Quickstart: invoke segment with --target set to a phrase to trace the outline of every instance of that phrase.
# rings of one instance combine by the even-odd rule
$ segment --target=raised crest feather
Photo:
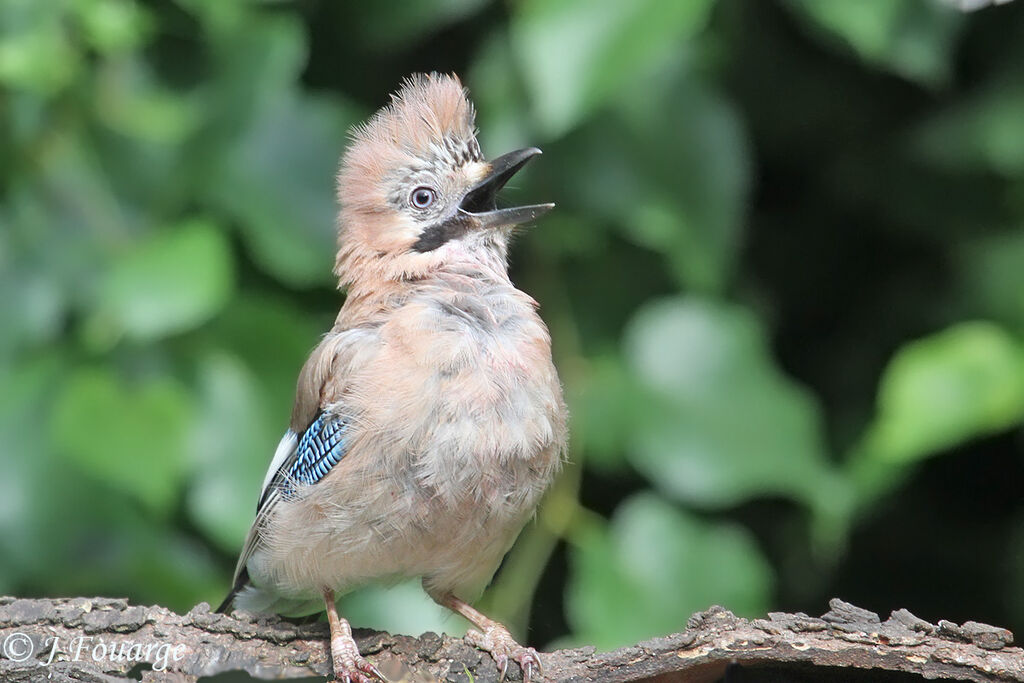
[[[457,76],[437,73],[413,75],[406,79],[390,101],[366,122],[351,129],[350,143],[342,159],[338,177],[337,195],[341,207],[339,231],[340,249],[335,269],[343,285],[350,284],[354,278],[349,265],[357,261],[365,267],[383,267],[378,276],[383,277],[387,268],[401,269],[394,264],[372,264],[374,252],[395,250],[397,236],[389,230],[395,223],[386,223],[380,211],[398,200],[387,191],[406,175],[428,168],[460,169],[474,163],[485,164],[476,136],[475,111],[467,92]]]
[[[435,73],[415,74],[404,80],[398,92],[391,96],[391,102],[366,122],[352,129],[350,146],[343,159],[339,176],[339,199],[343,206],[367,194],[370,189],[362,184],[379,178],[386,169],[417,162],[440,150],[439,145],[458,154],[467,154],[473,161],[482,159],[475,135],[475,111],[466,91],[457,76]]]

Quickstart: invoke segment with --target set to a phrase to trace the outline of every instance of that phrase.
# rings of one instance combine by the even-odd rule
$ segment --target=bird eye
[[[436,193],[434,189],[425,186],[421,186],[414,189],[410,196],[410,202],[416,209],[425,209],[430,207],[436,200]]]

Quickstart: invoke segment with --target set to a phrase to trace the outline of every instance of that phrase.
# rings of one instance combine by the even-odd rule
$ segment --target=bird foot
[[[497,664],[500,674],[500,680],[504,682],[510,660],[517,661],[522,671],[524,683],[531,683],[535,674],[542,677],[543,672],[539,655],[535,649],[524,647],[514,640],[507,628],[497,623],[495,623],[482,632],[473,628],[467,631],[466,638],[472,645],[489,653]]]
[[[359,654],[357,646],[352,638],[339,635],[331,638],[331,648],[334,678],[334,683],[374,683],[375,680],[387,683],[387,679],[375,666]]]

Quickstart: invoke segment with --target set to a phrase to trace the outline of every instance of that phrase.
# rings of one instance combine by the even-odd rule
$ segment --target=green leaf
[[[1024,267],[1024,229],[1016,229],[993,235],[984,236],[962,245],[953,253],[961,286],[956,289],[964,292],[969,305],[982,313],[1024,332]]]
[[[663,100],[653,107],[643,105],[639,97],[625,98],[621,107],[625,129],[631,130],[626,157],[634,170],[619,172],[637,174],[641,185],[636,194],[611,193],[620,197],[618,216],[622,230],[636,242],[665,254],[674,273],[684,287],[714,293],[723,292],[730,280],[740,238],[750,187],[750,152],[740,117],[731,105],[716,93],[692,79],[686,80],[664,94]],[[667,138],[650,131],[674,131]]]
[[[637,74],[679,53],[691,38],[706,26],[713,4],[711,0],[676,1],[672,0],[639,0],[633,3],[614,0],[527,0],[518,4],[510,27],[514,46],[538,121],[548,136],[555,137],[567,131],[629,83]]]
[[[1013,73],[1010,78],[1002,79],[959,101],[928,119],[911,137],[911,145],[918,155],[927,161],[942,168],[957,171],[991,171],[1014,178],[1024,172],[1024,128],[1019,124],[1024,118],[1024,90],[1019,73]]]
[[[10,373],[0,363],[0,384],[7,390],[0,397],[0,530],[0,574],[9,567],[18,591],[80,595],[126,594],[143,603],[159,603],[184,611],[201,599],[212,600],[224,589],[227,579],[220,575],[207,548],[185,537],[156,515],[140,514],[138,499],[159,511],[167,511],[178,495],[185,430],[180,415],[181,388],[164,379],[133,389],[118,385],[112,389],[129,394],[110,397],[113,378],[100,371],[79,370],[62,386],[68,368],[59,352],[52,350],[33,361],[23,361]],[[125,421],[136,420],[141,413],[149,416],[144,424],[129,429],[134,446],[126,453]]]
[[[237,219],[247,243],[259,264],[276,277],[289,285],[303,287],[334,282],[332,270],[336,248],[336,224],[335,181],[338,163],[345,140],[345,129],[354,118],[346,108],[333,99],[294,94],[284,94],[265,109],[237,142],[235,149],[223,156],[224,166],[207,188],[209,199]]]
[[[140,59],[127,57],[105,63],[98,70],[98,84],[94,98],[98,118],[114,130],[125,135],[166,146],[173,152],[199,127],[203,112],[197,98],[179,93],[161,84],[146,63]]]
[[[262,3],[249,0],[221,0],[217,2],[209,2],[205,0],[177,0],[177,4],[181,5],[186,10],[194,14],[199,21],[219,33],[233,32],[239,34],[244,33],[254,13],[252,9]]]
[[[823,502],[823,492],[834,487],[825,458],[819,407],[809,393],[779,372],[769,355],[763,329],[745,309],[722,303],[690,297],[665,299],[643,307],[628,326],[624,350],[634,372],[651,393],[644,422],[636,428],[628,458],[658,489],[679,500],[714,506],[733,505],[756,496],[787,495],[810,503]]]
[[[927,0],[789,0],[790,6],[808,20],[815,32],[824,38],[843,41],[866,62],[931,87],[940,86],[948,80],[955,42],[963,17],[943,3]]]
[[[334,314],[326,314],[319,322],[292,302],[279,299],[267,293],[252,294],[237,297],[211,327],[210,332],[216,339],[210,343],[236,355],[259,379],[267,405],[268,413],[282,432],[292,407],[297,377],[304,362],[318,342],[320,337],[333,323]]]
[[[722,293],[730,283],[741,238],[751,183],[750,150],[746,132],[735,109],[719,95],[695,79],[685,77],[661,86],[660,81],[644,82],[644,94],[633,88],[623,93],[612,114],[596,118],[560,144],[545,161],[545,165],[561,164],[552,173],[552,178],[559,178],[560,208],[556,215],[569,210],[590,218],[585,232],[593,242],[600,231],[599,218],[604,218],[630,241],[664,255],[666,268],[685,288],[710,293]],[[546,222],[543,232],[552,232]]]
[[[332,97],[308,95],[296,88],[308,53],[305,28],[295,15],[252,12],[236,2],[222,3],[224,15],[203,3],[190,3],[210,21],[214,76],[204,87],[211,110],[211,123],[203,139],[205,149],[196,151],[199,158],[208,158],[197,192],[213,207],[235,218],[254,259],[265,271],[291,286],[303,287],[330,282],[336,238],[335,177],[347,127],[356,119],[347,106]]]
[[[353,6],[358,13],[359,31],[354,35],[363,45],[376,52],[390,52],[396,49],[409,50],[411,46],[453,23],[471,16],[487,4],[487,0],[421,0],[414,3],[363,3]]]
[[[101,285],[96,313],[89,325],[88,332],[93,339],[115,339],[122,334],[134,339],[148,340],[191,329],[211,318],[227,303],[234,286],[234,270],[230,248],[224,235],[215,225],[203,220],[192,220],[153,236],[127,253],[117,261]]]
[[[3,21],[0,25],[0,84],[48,97],[72,83],[81,68],[80,56],[74,46],[59,5],[52,3],[21,0],[1,7]]]
[[[144,42],[150,31],[152,20],[148,12],[138,3],[128,0],[77,0],[72,6],[76,13],[83,33],[91,46],[101,53],[110,54],[124,53],[136,48]]]
[[[53,480],[54,466],[51,441],[45,415],[52,401],[52,389],[60,380],[64,367],[60,353],[54,350],[46,354],[39,354],[31,360],[23,359],[19,364],[7,364],[0,355],[0,385],[5,388],[0,394],[0,470],[4,473],[0,481],[0,564],[19,575],[26,575],[42,549],[54,541],[44,533],[34,533],[42,510],[49,505],[49,496],[40,496],[39,491]]]
[[[52,340],[60,336],[65,302],[58,283],[51,272],[5,262],[3,255],[3,236],[0,235],[0,290],[5,294],[0,300],[0,320],[5,321],[0,327],[0,360],[15,349]],[[0,219],[0,233],[5,227]]]
[[[609,649],[654,636],[684,630],[689,614],[718,603],[741,615],[761,614],[767,605],[773,580],[771,569],[747,531],[732,524],[709,524],[689,515],[651,493],[641,493],[620,504],[607,528],[594,526],[581,532],[571,548],[569,580],[566,591],[566,612],[573,630],[573,641]]]
[[[567,385],[566,397],[572,417],[574,451],[585,453],[587,464],[604,469],[615,469],[621,466],[628,443],[638,424],[642,423],[648,396],[634,374],[629,372],[618,356],[606,355],[589,360],[574,372],[577,382]]]
[[[210,115],[216,122],[205,141],[219,154],[230,152],[223,143],[233,143],[238,137],[247,133],[255,121],[264,116],[267,109],[276,106],[280,98],[289,97],[304,68],[308,55],[306,29],[297,17],[282,13],[258,13],[251,10],[249,0],[228,0],[212,3],[201,0],[189,0],[210,24],[211,77],[203,83],[201,90],[209,103]],[[195,153],[201,157],[204,150],[199,148]]]
[[[219,600],[226,592],[228,580],[205,545],[179,531],[171,521],[139,513],[139,505],[130,498],[83,478],[79,469],[64,466],[39,479],[35,491],[47,491],[31,518],[23,523],[43,540],[36,548],[30,568],[22,577],[22,590],[42,594],[52,593],[68,595],[129,595],[139,604],[160,604],[183,613],[202,600]]]
[[[1024,345],[1000,327],[987,322],[965,322],[923,339],[911,343],[898,351],[885,370],[880,385],[876,417],[867,432],[860,450],[869,459],[898,463],[910,463],[929,457],[972,438],[1004,430],[1024,422]]]
[[[112,178],[105,174],[98,149],[85,137],[68,135],[56,138],[31,174],[15,176],[16,180],[7,189],[6,206],[14,237],[14,245],[66,278],[66,287],[79,298],[90,289],[96,270],[103,268],[113,245],[119,246],[147,228],[146,219],[117,192]]]
[[[191,468],[197,475],[187,492],[186,508],[197,526],[225,550],[231,552],[239,550],[253,518],[261,484],[276,447],[287,426],[287,414],[269,415],[266,406],[266,390],[239,360],[225,354],[216,353],[202,359],[198,371],[200,380],[199,393],[200,409],[193,442]]]
[[[193,440],[191,470],[203,475],[193,480],[185,499],[188,513],[199,528],[226,551],[237,552],[252,521],[261,484],[272,456],[287,427],[299,370],[323,330],[331,324],[329,318],[319,327],[300,308],[264,293],[259,296],[240,296],[200,338],[204,350],[198,367],[200,411]]]
[[[120,381],[108,371],[96,369],[81,369],[72,374],[59,390],[54,407],[51,428],[57,448],[96,480],[141,501],[156,511],[167,512],[177,497],[182,481],[188,433],[192,425],[193,407],[190,397],[183,387],[170,378],[158,377],[130,384]]]
[[[418,579],[387,587],[369,586],[342,597],[340,606],[347,619],[363,628],[369,628],[395,633],[420,634],[430,631],[436,633],[448,633],[459,637],[465,632],[466,622],[431,600],[423,590]]]
[[[529,113],[527,109],[527,96],[519,80],[508,76],[517,72],[511,41],[505,31],[495,31],[484,41],[472,63],[466,79],[477,114],[478,137],[485,155],[491,158],[507,151],[535,144],[537,140],[531,140]]]

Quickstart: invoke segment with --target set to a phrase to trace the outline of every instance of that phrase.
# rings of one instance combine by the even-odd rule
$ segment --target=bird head
[[[510,228],[547,213],[553,203],[497,209],[496,196],[509,179],[541,150],[532,147],[508,153],[489,162],[483,158],[476,137],[474,108],[457,76],[416,74],[405,81],[390,103],[353,131],[351,143],[343,158],[338,180],[340,247],[335,270],[344,286],[363,280],[397,280],[424,275],[449,263],[500,262],[503,268]]]

